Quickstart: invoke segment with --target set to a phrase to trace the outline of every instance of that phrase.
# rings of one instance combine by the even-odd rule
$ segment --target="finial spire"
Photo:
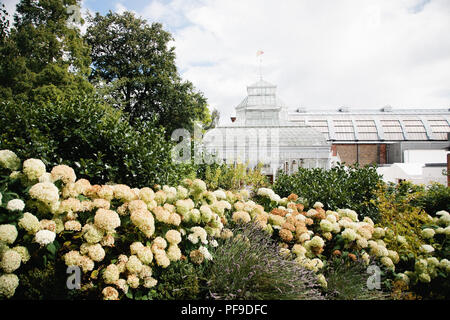
[[[264,53],[264,51],[260,50],[258,50],[256,54],[257,57],[259,57],[259,77],[261,81],[263,79],[262,74],[262,56]]]

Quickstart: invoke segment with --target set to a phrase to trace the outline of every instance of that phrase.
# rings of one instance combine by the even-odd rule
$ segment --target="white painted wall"
[[[377,172],[382,175],[385,182],[392,182],[397,183],[400,179],[409,181],[415,184],[424,184],[428,185],[432,182],[437,182],[445,185],[447,184],[447,180],[446,176],[442,174],[442,170],[447,168],[445,167],[426,167],[422,164],[418,163],[395,163],[388,167],[381,167],[377,168]]]
[[[447,155],[450,151],[442,150],[404,150],[404,162],[407,163],[447,163]]]

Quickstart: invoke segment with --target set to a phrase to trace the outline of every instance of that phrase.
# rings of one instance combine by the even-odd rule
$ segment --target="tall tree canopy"
[[[23,0],[18,3],[14,19],[14,24],[10,31],[0,43],[0,98],[21,98],[37,102],[54,101],[72,95],[92,91],[92,87],[87,80],[90,69],[90,61],[89,48],[81,37],[79,29],[72,27],[67,23],[71,14],[69,6],[79,4],[80,0]]]
[[[93,67],[91,75],[91,81],[104,90],[105,96],[109,96],[113,105],[128,114],[131,124],[138,120],[144,120],[155,119],[156,123],[165,127],[169,137],[174,129],[181,128],[191,129],[195,120],[201,121],[207,126],[213,122],[207,106],[206,100],[201,93],[196,90],[191,82],[182,80],[176,69],[174,47],[168,46],[172,38],[170,33],[164,30],[161,24],[157,23],[148,24],[145,20],[137,17],[132,12],[125,12],[121,14],[109,12],[105,17],[98,13],[90,19],[91,24],[87,31],[85,38],[92,49],[91,56]]]
[[[4,4],[2,2],[0,12],[0,40],[1,42],[5,41],[5,40],[9,33],[9,27],[8,12],[7,12]]]

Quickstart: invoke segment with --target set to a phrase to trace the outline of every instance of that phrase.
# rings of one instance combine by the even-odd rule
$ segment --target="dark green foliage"
[[[178,182],[179,178],[194,172],[190,165],[176,165],[171,162],[171,152],[172,144],[167,142],[164,138],[164,131],[147,123],[145,126],[138,123],[133,127],[123,118],[120,111],[101,103],[95,98],[91,96],[74,96],[63,102],[47,103],[43,105],[27,102],[17,103],[7,102],[1,103],[0,124],[0,148],[13,150],[22,159],[34,157],[42,159],[50,169],[53,165],[64,163],[73,167],[79,177],[88,178],[92,184],[97,183],[105,183],[109,181],[128,184],[136,187],[151,186],[156,183],[162,184]]]
[[[450,282],[448,278],[444,272],[440,271],[438,277],[432,279],[430,283],[426,283],[418,282],[414,285],[410,287],[410,290],[420,297],[421,299],[426,300],[449,300],[450,294]]]
[[[208,281],[208,289],[213,299],[258,300],[318,299],[322,298],[317,288],[317,281],[314,273],[303,268],[296,262],[280,255],[278,244],[264,231],[252,224],[246,224],[233,227],[234,236],[219,245],[213,254],[215,259],[205,274]]]
[[[163,270],[158,277],[158,283],[155,289],[154,287],[152,298],[154,299],[171,300],[190,300],[205,299],[206,295],[205,286],[205,280],[203,274],[203,265],[195,266],[189,262],[180,260],[182,261],[172,262],[168,268]]]
[[[44,263],[33,261],[29,261],[28,263],[21,267],[22,271],[18,274],[20,283],[17,289],[13,299],[22,300],[97,300],[101,296],[96,288],[81,290],[74,289],[70,291],[67,287],[67,280],[70,275],[66,273],[67,267],[63,261],[53,261]]]
[[[342,164],[328,170],[319,168],[311,169],[299,168],[299,171],[290,176],[282,173],[278,177],[273,187],[274,191],[282,197],[287,197],[289,194],[294,193],[308,201],[310,206],[317,201],[323,202],[325,209],[336,210],[340,208],[350,208],[356,211],[361,218],[367,216],[377,221],[378,217],[378,212],[375,204],[370,201],[375,199],[374,194],[378,184],[382,182],[381,178],[377,173],[375,167],[370,166],[360,167],[357,165],[346,168]]]
[[[0,40],[2,43],[9,34],[9,19],[8,21],[9,16],[4,4],[2,2],[0,12]]]
[[[18,274],[19,278],[20,284],[13,299],[24,300],[24,299],[31,300],[61,300],[69,298],[70,293],[66,286],[67,276],[64,265],[60,265],[57,269],[55,262],[49,262],[44,265],[36,265],[36,262],[30,261],[26,265],[22,266],[23,270]]]
[[[90,19],[92,23],[88,29],[85,38],[92,49],[91,56],[93,64],[91,79],[106,95],[111,97],[110,101],[112,105],[123,110],[133,125],[138,119],[145,120],[156,119],[158,125],[165,126],[168,138],[176,128],[192,129],[194,121],[202,121],[208,126],[212,120],[206,105],[206,100],[201,93],[196,91],[191,82],[182,80],[176,69],[174,47],[169,47],[169,43],[172,39],[172,35],[163,29],[161,24],[157,23],[148,24],[146,20],[134,16],[133,12],[115,13],[110,12],[103,17],[98,13]]]
[[[9,33],[0,44],[0,97],[7,99],[23,99],[40,103],[63,99],[68,96],[92,91],[92,87],[87,80],[90,69],[89,47],[84,43],[78,28],[68,28],[67,21],[69,17],[68,6],[79,4],[79,0],[45,0],[33,1],[23,0],[18,4],[14,18],[15,22]]]
[[[383,291],[375,289],[370,290],[367,285],[367,280],[373,274],[367,273],[367,267],[361,260],[353,261],[348,258],[341,258],[335,257],[328,261],[327,262],[324,270],[324,274],[327,281],[326,298],[333,300],[382,300],[387,299],[387,295]]]
[[[387,186],[386,191],[388,194],[394,196],[396,200],[407,199],[412,206],[420,208],[433,217],[439,211],[444,210],[450,212],[450,188],[444,185],[435,182],[428,185],[416,185],[408,181],[403,181],[397,184],[391,183]]]
[[[439,211],[444,210],[450,213],[450,188],[441,184],[435,183],[425,188],[425,194],[422,196],[420,196],[416,199],[414,204],[421,207],[429,214],[433,216]]]
[[[42,266],[31,268],[26,271],[22,271],[19,275],[20,286],[17,289],[14,299],[23,299],[38,300],[49,299],[60,296],[60,290],[55,290],[56,280],[56,272],[53,264],[48,263],[46,266]]]

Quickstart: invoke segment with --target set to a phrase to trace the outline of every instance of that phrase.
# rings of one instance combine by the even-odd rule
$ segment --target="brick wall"
[[[369,144],[367,145],[359,145],[359,162],[361,165],[365,165],[373,163],[378,163],[379,158],[378,149],[378,145],[373,144]]]
[[[336,147],[336,151],[339,155],[342,163],[343,162],[344,162],[348,164],[352,164],[356,162],[357,158],[357,152],[356,145],[352,144],[347,144],[349,145],[335,145]]]
[[[368,144],[363,144],[359,145],[353,144],[335,144],[336,151],[340,157],[342,162],[346,162],[348,164],[353,164],[357,162],[362,165],[374,163],[386,163],[386,145]]]

